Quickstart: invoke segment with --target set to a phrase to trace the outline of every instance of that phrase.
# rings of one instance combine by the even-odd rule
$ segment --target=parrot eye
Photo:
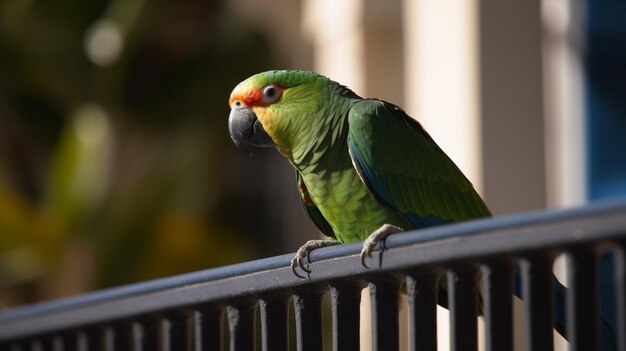
[[[267,85],[263,90],[263,102],[266,103],[270,103],[274,102],[280,98],[281,92],[276,86],[272,85]]]

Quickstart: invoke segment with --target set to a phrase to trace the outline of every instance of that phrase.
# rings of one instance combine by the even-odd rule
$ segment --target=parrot
[[[465,175],[437,144],[421,124],[396,105],[377,99],[361,97],[345,86],[315,72],[291,70],[273,70],[256,74],[238,84],[233,90],[229,99],[230,112],[228,122],[229,133],[235,145],[247,154],[252,154],[250,147],[275,147],[295,168],[297,189],[305,214],[330,240],[309,240],[298,250],[291,262],[292,273],[302,278],[297,269],[311,273],[304,263],[310,251],[324,246],[363,241],[360,257],[364,266],[374,247],[390,235],[401,231],[412,230],[488,217],[492,215],[486,204]],[[565,287],[554,277],[556,330],[565,335]],[[516,273],[515,294],[521,298],[520,276]]]
[[[229,132],[234,143],[246,153],[251,153],[249,146],[277,148],[295,168],[299,194],[305,213],[320,230],[333,240],[307,242],[299,251],[292,264],[304,270],[303,260],[308,251],[317,247],[366,240],[361,254],[362,262],[376,244],[390,234],[403,230],[414,229],[490,216],[490,212],[469,181],[420,124],[397,106],[377,99],[363,99],[349,89],[319,74],[303,71],[282,71],[276,70],[257,74],[237,85],[230,96]]]

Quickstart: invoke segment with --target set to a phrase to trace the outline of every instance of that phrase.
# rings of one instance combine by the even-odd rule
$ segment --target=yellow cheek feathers
[[[251,108],[263,126],[264,129],[276,144],[277,148],[281,154],[288,156],[288,149],[286,145],[285,140],[278,135],[277,130],[277,114],[275,110],[268,106],[255,106]]]
[[[275,125],[273,116],[274,114],[270,112],[268,108],[263,106],[256,106],[251,108],[255,114],[262,124],[266,132],[273,138],[275,138]]]

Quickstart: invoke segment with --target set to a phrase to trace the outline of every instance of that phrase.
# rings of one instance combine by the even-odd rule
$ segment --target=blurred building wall
[[[559,207],[579,205],[585,202],[586,196],[585,163],[586,165],[583,84],[582,39],[583,33],[582,2],[569,2],[557,0],[543,0],[542,11],[544,28],[543,39],[545,122],[546,183],[548,207]]]

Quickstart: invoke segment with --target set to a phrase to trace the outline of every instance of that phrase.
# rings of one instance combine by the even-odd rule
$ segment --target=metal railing
[[[513,301],[514,278],[519,271],[523,292],[526,348],[530,350],[549,350],[553,349],[554,305],[552,290],[552,268],[554,257],[568,252],[567,333],[571,350],[592,350],[598,348],[600,336],[597,312],[597,263],[601,254],[610,250],[614,256],[614,288],[617,349],[626,351],[625,284],[626,202],[620,201],[564,211],[535,213],[481,220],[394,235],[386,241],[386,252],[376,251],[368,269],[361,265],[359,259],[360,243],[348,244],[316,250],[311,254],[310,275],[305,280],[294,277],[289,265],[291,254],[110,289],[57,301],[41,303],[0,312],[0,350],[220,350],[225,347],[235,350],[253,350],[259,343],[263,350],[322,350],[325,324],[322,315],[323,298],[330,299],[332,315],[332,344],[334,350],[359,350],[359,307],[362,288],[369,286],[371,299],[372,346],[373,350],[395,350],[399,348],[398,294],[407,294],[409,305],[409,343],[411,350],[435,350],[437,346],[436,329],[436,302],[450,309],[450,343],[453,350],[477,350],[477,315],[481,310],[485,319],[485,339],[488,350],[511,350],[513,342]],[[289,310],[293,315],[296,338],[288,338]],[[439,277],[447,282],[447,295],[441,295]],[[260,333],[254,331],[257,317],[260,321]]]

